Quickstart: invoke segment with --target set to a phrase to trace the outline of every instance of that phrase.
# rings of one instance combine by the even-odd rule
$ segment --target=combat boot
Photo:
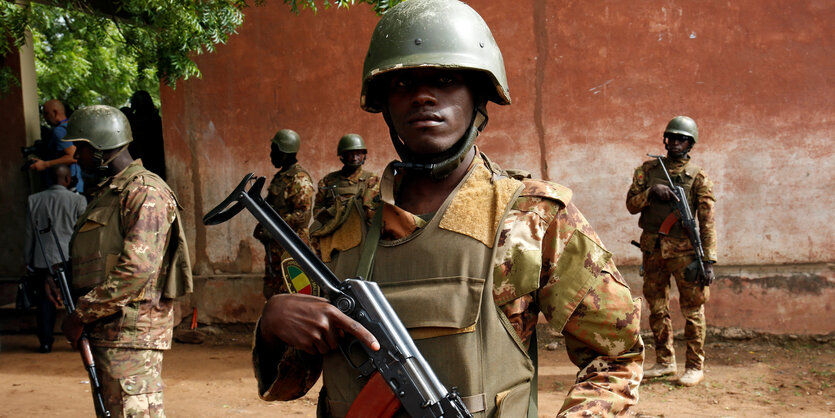
[[[704,380],[704,372],[699,369],[695,369],[687,368],[682,376],[678,379],[677,383],[682,386],[691,387],[696,385],[700,383]]]
[[[652,368],[644,370],[644,379],[653,378],[669,375],[676,373],[677,369],[676,363],[671,363],[667,364],[661,363],[656,363]]]

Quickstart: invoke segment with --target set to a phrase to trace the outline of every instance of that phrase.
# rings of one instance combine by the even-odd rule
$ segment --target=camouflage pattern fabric
[[[717,244],[714,213],[715,197],[713,191],[713,183],[704,171],[700,170],[696,175],[689,198],[695,202],[697,212],[693,215],[698,219],[700,236],[705,254],[705,260],[717,262]],[[645,162],[635,170],[632,183],[627,194],[626,206],[631,214],[637,214],[652,204],[670,205],[668,202],[655,202],[649,198],[648,174],[652,166],[657,164],[657,160],[650,160]],[[659,235],[654,231],[644,231],[641,238],[641,246],[644,251],[649,251],[659,247],[664,258],[672,258],[687,255],[693,255],[694,251],[688,238],[678,239]],[[681,173],[690,158],[674,160],[665,159],[665,164],[672,178]]]
[[[311,219],[314,195],[316,191],[310,175],[297,163],[287,169],[276,173],[268,188],[268,194],[265,200],[271,206],[305,243],[309,243],[309,235],[308,228]],[[264,297],[268,298],[274,294],[286,291],[281,275],[281,261],[288,256],[282,247],[265,232],[259,223],[255,228],[253,236],[263,242],[269,242],[269,250],[265,255]],[[271,278],[270,271],[273,273]]]
[[[350,199],[353,195],[343,195],[335,196],[333,190],[334,186],[341,184],[347,186],[359,186],[360,182],[365,183],[364,187],[367,189],[378,187],[379,181],[379,177],[369,172],[362,169],[362,167],[358,167],[355,171],[347,176],[343,175],[341,170],[332,172],[328,174],[320,180],[317,186],[317,192],[314,202],[314,215],[323,209],[325,210],[333,206],[336,200],[344,201]],[[366,179],[363,182],[362,177]]]
[[[650,309],[650,326],[653,332],[658,363],[668,364],[674,362],[673,331],[669,311],[670,276],[674,277],[680,294],[680,309],[686,321],[684,338],[687,342],[686,368],[702,369],[704,362],[704,348],[706,325],[703,307],[709,297],[709,288],[692,284],[683,280],[685,267],[692,261],[695,254],[689,239],[677,239],[644,230],[639,242],[643,253],[644,284],[643,291]],[[700,170],[696,175],[689,195],[695,202],[697,211],[695,215],[699,222],[699,231],[705,253],[705,261],[717,262],[717,244],[714,214],[715,199],[712,182],[704,171]],[[649,160],[635,170],[632,183],[627,194],[626,206],[630,213],[636,214],[653,204],[670,204],[649,198],[648,173],[657,160]],[[672,177],[680,174],[691,158],[677,160],[665,159],[665,164]]]
[[[670,314],[669,298],[670,290],[670,275],[674,277],[680,295],[679,304],[685,323],[684,337],[686,342],[686,369],[703,369],[705,355],[704,346],[706,331],[706,324],[703,305],[709,300],[709,287],[702,287],[684,280],[684,270],[692,260],[692,256],[686,256],[664,259],[659,252],[644,254],[643,264],[645,273],[644,277],[643,292],[650,308],[650,326],[653,332],[656,354],[656,363],[669,364],[675,363],[673,340],[673,329]]]
[[[75,313],[87,327],[92,344],[96,346],[165,350],[171,347],[174,315],[172,299],[163,298],[159,280],[167,272],[163,270],[171,226],[178,214],[177,203],[172,191],[159,177],[141,167],[141,162],[137,160],[124,170],[101,185],[97,193],[97,197],[123,187],[119,195],[120,227],[124,237],[123,251],[115,258],[114,266],[104,273],[106,277],[103,282],[79,298]],[[97,209],[100,199],[94,198],[83,215]],[[142,173],[125,184],[128,171],[138,170]],[[76,237],[82,225],[76,225]]]
[[[541,311],[550,320],[559,312],[567,312],[568,317],[561,329],[571,361],[581,369],[561,408],[560,415],[606,416],[619,414],[638,402],[638,387],[643,376],[642,368],[644,349],[640,334],[640,304],[634,303],[628,287],[592,228],[575,206],[569,202],[571,193],[565,187],[540,181],[528,181],[522,196],[516,200],[498,233],[498,257],[494,262],[494,299],[499,309],[507,316],[523,343],[527,346]],[[300,358],[291,347],[283,353],[265,352],[259,349],[259,335],[256,327],[253,362],[261,396],[266,400],[289,400],[305,394],[315,382],[310,376],[321,368],[321,357]],[[418,232],[427,223],[417,215],[387,204],[383,216],[383,239],[394,239]],[[569,298],[551,291],[560,280],[559,274],[571,269],[588,270],[595,278],[587,291]],[[540,268],[534,271],[521,271],[513,265],[523,257],[532,257]],[[568,242],[583,239],[588,251],[566,252]],[[476,158],[472,165],[484,164],[484,160]],[[299,367],[299,361],[305,361],[304,369]]]
[[[165,417],[163,405],[163,383],[161,375],[163,356],[163,351],[159,350],[100,347],[93,347],[93,354],[102,387],[102,392],[105,405],[112,417]]]

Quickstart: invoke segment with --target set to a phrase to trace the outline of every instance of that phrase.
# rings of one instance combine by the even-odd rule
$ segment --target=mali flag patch
[[[286,287],[290,293],[296,293],[307,294],[315,296],[319,296],[319,289],[317,285],[309,280],[307,276],[296,261],[290,257],[283,259],[281,264],[282,268],[282,274]]]

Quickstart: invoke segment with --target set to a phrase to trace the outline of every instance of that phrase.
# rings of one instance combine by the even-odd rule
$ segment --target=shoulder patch
[[[558,201],[564,205],[568,205],[573,195],[572,190],[566,187],[556,183],[543,180],[533,179],[527,179],[522,181],[525,187],[520,196],[537,197]]]

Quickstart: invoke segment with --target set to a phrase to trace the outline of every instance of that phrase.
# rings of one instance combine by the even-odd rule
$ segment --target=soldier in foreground
[[[632,183],[627,194],[626,206],[631,214],[641,214],[639,224],[643,231],[639,242],[643,255],[644,282],[643,291],[650,309],[650,325],[653,332],[656,352],[656,364],[645,371],[644,378],[651,378],[674,374],[677,370],[673,342],[673,331],[669,310],[670,276],[674,276],[680,295],[680,308],[685,320],[685,339],[687,343],[685,372],[677,381],[683,386],[694,386],[704,380],[704,346],[706,327],[703,307],[709,297],[709,287],[685,279],[685,269],[693,262],[696,252],[679,220],[665,227],[665,221],[676,215],[671,204],[675,197],[661,165],[657,159],[645,162],[635,170]],[[696,122],[686,116],[677,116],[668,123],[664,132],[664,142],[667,154],[663,161],[674,183],[683,188],[692,213],[697,214],[700,238],[704,249],[704,268],[707,284],[714,279],[713,264],[718,260],[714,216],[714,203],[713,184],[705,172],[692,162],[689,153],[699,137]]]
[[[297,161],[297,153],[300,148],[300,137],[295,131],[288,129],[280,129],[271,140],[271,147],[270,158],[273,166],[279,170],[274,176],[269,186],[266,202],[291,226],[296,234],[300,236],[305,243],[309,243],[309,234],[308,229],[311,219],[315,191],[311,176]],[[282,260],[287,257],[282,248],[265,232],[261,226],[257,225],[252,235],[265,245],[265,271],[266,275],[264,279],[263,294],[268,299],[282,288],[286,288],[286,280],[282,280]]]
[[[357,203],[361,204],[370,205],[370,200],[363,203],[363,199],[369,196],[373,197],[378,193],[366,193],[366,190],[379,190],[379,177],[372,173],[364,170],[362,167],[366,160],[367,148],[361,136],[357,134],[346,134],[340,140],[337,147],[337,154],[343,166],[340,170],[329,173],[318,182],[318,190],[314,202],[314,223],[311,227],[311,236],[315,238],[329,236],[345,222],[352,211],[351,210]],[[314,244],[319,244],[318,240],[314,239]]]
[[[169,186],[156,175],[145,169],[139,160],[134,161],[126,148],[133,139],[128,120],[118,109],[109,106],[97,105],[80,109],[70,118],[66,140],[76,146],[76,157],[81,168],[100,180],[92,200],[76,224],[70,244],[73,276],[72,282],[73,292],[78,298],[76,311],[64,321],[63,332],[75,349],[83,328],[87,331],[100,376],[105,404],[112,416],[164,416],[161,371],[164,351],[171,347],[174,318],[174,299],[192,291],[191,267],[177,200]]]
[[[630,291],[593,229],[571,202],[572,191],[555,183],[510,177],[473,145],[487,121],[487,102],[510,104],[502,56],[487,26],[474,10],[458,1],[412,0],[396,5],[381,18],[372,37],[364,68],[361,105],[367,112],[382,112],[401,160],[389,164],[381,178],[380,199],[370,216],[357,209],[352,214],[363,221],[346,223],[332,234],[338,244],[320,254],[338,277],[362,276],[378,282],[425,358],[446,387],[456,387],[470,412],[477,416],[536,417],[536,354],[535,325],[542,311],[552,328],[564,334],[569,357],[580,369],[561,409],[561,414],[619,414],[637,402],[644,348],[639,335],[640,304],[633,301]],[[264,400],[290,400],[306,394],[324,369],[323,389],[319,393],[318,416],[345,417],[364,384],[336,349],[341,335],[349,332],[373,350],[380,346],[370,333],[322,298],[296,294],[280,294],[268,299],[257,329],[253,356],[260,394]]]

